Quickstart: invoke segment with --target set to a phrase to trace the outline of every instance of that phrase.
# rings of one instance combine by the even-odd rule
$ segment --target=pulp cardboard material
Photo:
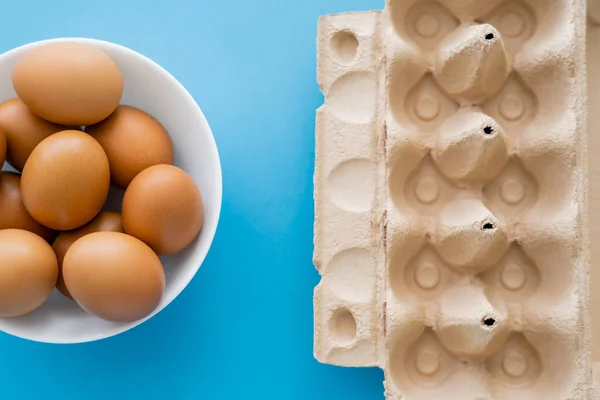
[[[596,399],[591,362],[600,362],[600,328],[590,321],[600,321],[600,278],[589,264],[600,257],[600,246],[593,241],[600,236],[600,212],[588,211],[588,195],[600,205],[600,189],[590,177],[600,174],[600,158],[587,155],[600,152],[600,97],[600,0],[591,0],[587,17],[585,0],[448,1],[388,0],[385,10],[325,16],[318,23],[318,79],[326,101],[317,114],[315,182],[315,241],[314,262],[323,278],[315,290],[315,356],[320,362],[344,366],[378,366],[384,370],[387,399]]]

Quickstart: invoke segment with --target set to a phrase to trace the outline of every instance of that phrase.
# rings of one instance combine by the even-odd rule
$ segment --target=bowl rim
[[[212,246],[219,225],[222,208],[223,184],[222,167],[219,153],[214,134],[202,109],[194,98],[180,81],[158,63],[141,53],[123,45],[106,40],[75,36],[71,37],[65,36],[26,43],[6,51],[0,54],[0,62],[5,58],[9,57],[15,53],[20,53],[39,46],[52,43],[65,42],[81,43],[110,48],[124,52],[129,56],[136,57],[145,63],[150,65],[167,78],[171,85],[184,95],[187,100],[193,104],[196,112],[200,118],[201,125],[209,134],[209,146],[205,147],[202,151],[210,153],[215,161],[214,170],[210,173],[216,177],[212,195],[215,201],[215,215],[216,219],[213,227],[207,231],[203,231],[206,249],[198,254],[195,268],[189,270],[187,279],[170,292],[169,296],[162,306],[157,307],[151,314],[137,321],[120,324],[116,324],[107,334],[90,335],[79,340],[41,340],[19,335],[1,330],[8,335],[35,342],[51,344],[80,344],[98,341],[116,336],[135,328],[157,315],[171,304],[189,285],[204,262]]]

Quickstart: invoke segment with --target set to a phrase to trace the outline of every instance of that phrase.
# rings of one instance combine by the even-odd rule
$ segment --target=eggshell
[[[0,128],[4,130],[6,134],[8,154],[7,155],[7,160],[17,171],[22,171],[26,161],[33,150],[41,141],[52,134],[67,129],[63,126],[49,122],[37,116],[18,98],[14,98],[6,101],[0,104]]]
[[[0,317],[14,317],[26,314],[34,310],[44,303],[53,291],[58,275],[58,265],[55,254],[49,244],[37,235],[28,231],[15,229],[0,230]]]
[[[84,44],[63,42],[46,44],[35,48],[23,56],[13,69],[12,80],[16,93],[35,114],[51,122],[72,126],[90,125],[105,119],[117,108],[123,92],[123,79],[117,64],[101,49]]]
[[[21,189],[21,176],[15,173],[4,171],[0,173],[0,230],[5,229],[20,229],[32,232],[49,242],[55,238],[55,232],[48,228],[43,226],[33,219],[26,209],[23,203]]]
[[[34,219],[45,226],[57,230],[71,230],[82,226],[92,220],[100,211],[107,196],[110,183],[110,176],[108,160],[101,146],[91,137],[83,132],[70,130],[57,133],[43,140],[32,152],[24,167],[21,182],[21,188],[25,207]]]
[[[168,165],[157,165],[144,170],[134,178],[125,192],[122,207],[122,219],[125,232],[136,237],[146,243],[159,255],[168,255],[173,254],[185,248],[196,238],[200,231],[203,223],[203,207],[201,194],[195,182],[186,172],[174,166]]]
[[[64,258],[63,265],[63,276],[71,294],[77,303],[86,311],[103,319],[116,322],[130,322],[138,320],[150,314],[158,305],[165,289],[165,274],[159,258],[149,247],[139,240],[126,234],[114,232],[96,232],[82,237],[71,245]]]
[[[52,247],[56,254],[59,266],[59,276],[56,286],[61,293],[67,297],[72,298],[65,284],[62,274],[62,265],[64,257],[71,245],[80,238],[88,234],[101,231],[120,232],[124,232],[121,221],[121,217],[120,213],[111,211],[103,211],[95,217],[92,221],[80,228],[69,231],[61,232],[54,241]]]
[[[111,173],[111,181],[115,186],[126,188],[135,176],[148,167],[159,164],[172,164],[174,157],[172,142],[166,130],[155,118],[143,111],[130,106],[119,106],[115,112],[105,120],[97,124],[86,128],[86,132],[94,137],[102,146],[108,156]]]
[[[6,160],[7,150],[7,141],[5,132],[0,126],[0,169]]]

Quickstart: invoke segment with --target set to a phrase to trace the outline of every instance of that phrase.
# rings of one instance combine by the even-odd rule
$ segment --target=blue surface
[[[335,12],[383,8],[383,0],[159,0],[15,1],[2,1],[0,32],[0,52],[39,39],[67,36],[83,36],[112,41],[132,48],[157,61],[185,85],[201,106],[214,132],[223,164],[224,198],[221,221],[213,247],[198,275],[184,293],[154,319],[127,333],[104,341],[78,346],[56,346],[33,343],[0,334],[0,398],[4,400],[31,399],[204,399],[270,399],[383,400],[383,374],[377,369],[347,369],[321,365],[312,358],[313,328],[312,294],[319,277],[312,264],[314,129],[315,110],[323,101],[316,82],[315,40],[317,16]]]

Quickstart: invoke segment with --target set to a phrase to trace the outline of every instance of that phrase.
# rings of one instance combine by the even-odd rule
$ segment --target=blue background
[[[116,42],[149,56],[177,77],[201,105],[214,132],[222,160],[224,184],[224,198],[220,226],[212,248],[199,273],[182,295],[156,317],[136,329],[111,339],[83,345],[67,346],[37,344],[0,334],[0,396],[3,400],[24,399],[266,399],[383,400],[383,374],[378,369],[349,369],[320,365],[313,357],[313,321],[312,294],[319,277],[312,263],[314,133],[315,111],[323,101],[316,82],[316,34],[318,17],[323,14],[383,8],[383,0],[157,0],[2,1],[0,32],[0,52],[39,39],[68,36],[90,37]]]

